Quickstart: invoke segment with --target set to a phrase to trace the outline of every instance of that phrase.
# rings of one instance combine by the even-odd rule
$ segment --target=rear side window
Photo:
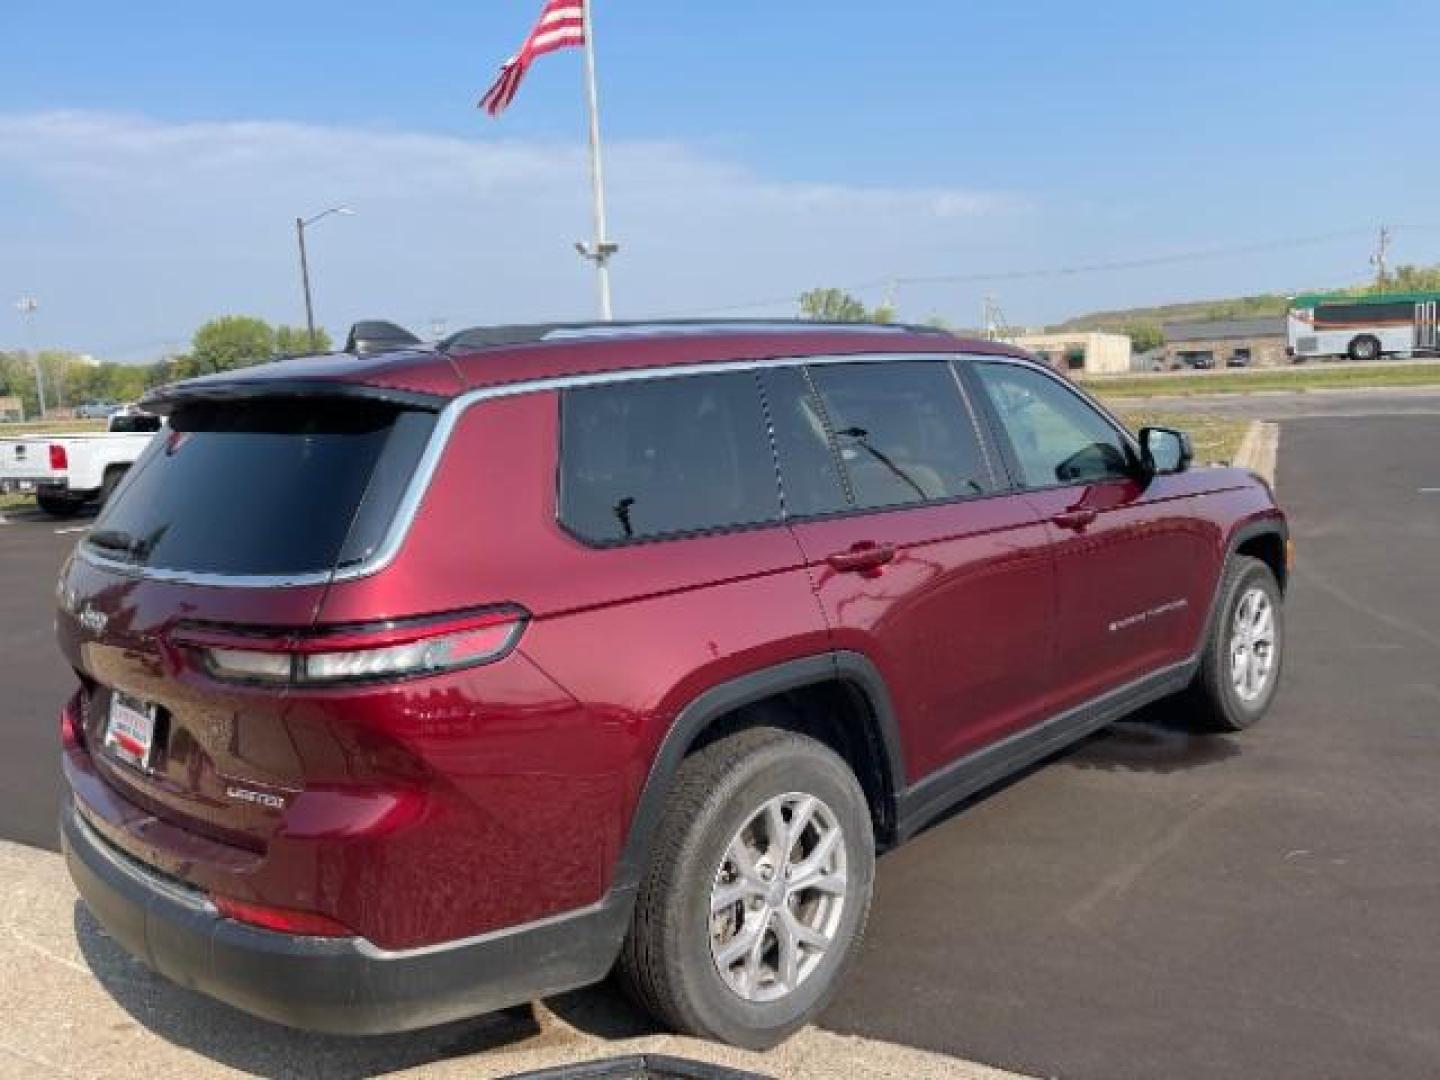
[[[876,508],[981,495],[995,490],[996,483],[974,418],[950,364],[936,361],[898,361],[811,366],[809,370],[840,457],[856,508]]]
[[[280,575],[326,571],[364,561],[382,542],[435,423],[436,415],[369,401],[338,399],[330,401],[282,399],[182,406],[136,464],[123,491],[104,509],[86,543],[101,554],[151,568],[232,575]]]
[[[811,516],[846,510],[852,506],[839,465],[839,458],[831,441],[822,408],[812,393],[804,370],[798,367],[778,367],[763,372],[763,384],[782,476],[782,491],[787,516]]]
[[[777,521],[780,517],[779,488],[755,374],[745,372],[612,383],[562,392],[562,448],[560,476],[560,519],[571,532],[592,543],[614,543]]]

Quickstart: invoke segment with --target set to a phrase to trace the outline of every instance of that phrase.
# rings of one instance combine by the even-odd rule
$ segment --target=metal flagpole
[[[578,243],[576,246],[582,256],[594,262],[597,269],[601,315],[604,320],[610,321],[613,317],[609,272],[609,260],[618,250],[618,245],[607,238],[607,231],[598,101],[592,9],[593,0],[582,0],[585,72],[589,123],[590,168],[592,187],[595,236],[593,244]]]

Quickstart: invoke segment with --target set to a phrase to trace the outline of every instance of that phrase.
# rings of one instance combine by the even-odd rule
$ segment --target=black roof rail
[[[690,333],[802,333],[831,330],[864,333],[922,333],[948,336],[949,332],[935,327],[895,323],[833,322],[797,319],[695,319],[610,321],[606,322],[567,322],[481,326],[460,330],[438,344],[440,351],[490,348],[550,341]]]

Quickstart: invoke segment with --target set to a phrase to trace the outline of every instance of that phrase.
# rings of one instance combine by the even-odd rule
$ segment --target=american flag
[[[588,0],[547,0],[539,19],[516,55],[502,65],[499,76],[479,101],[478,107],[485,109],[492,116],[496,116],[511,103],[529,66],[537,57],[560,49],[583,46],[585,41],[584,4]]]

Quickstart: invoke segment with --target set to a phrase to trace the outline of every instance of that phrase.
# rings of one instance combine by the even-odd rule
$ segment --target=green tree
[[[0,396],[15,396],[20,398],[27,416],[37,415],[37,400],[33,363],[27,354],[18,351],[13,353],[0,353]]]
[[[206,322],[194,333],[191,355],[198,373],[222,372],[253,365],[273,358],[276,351],[276,332],[263,320],[247,316],[226,316]]]
[[[1157,323],[1141,321],[1129,324],[1125,326],[1122,332],[1130,338],[1133,351],[1137,353],[1143,353],[1159,347],[1164,344],[1165,339],[1161,326]]]
[[[809,320],[834,322],[866,322],[871,316],[860,300],[838,288],[817,288],[802,294],[799,301],[802,317]]]
[[[325,328],[317,327],[313,347],[306,328],[277,325],[274,330],[275,338],[275,351],[282,356],[298,356],[328,353],[332,351],[332,340]]]
[[[1440,266],[1420,267],[1412,265],[1401,265],[1395,269],[1387,284],[1387,291],[1404,292],[1440,291]]]

